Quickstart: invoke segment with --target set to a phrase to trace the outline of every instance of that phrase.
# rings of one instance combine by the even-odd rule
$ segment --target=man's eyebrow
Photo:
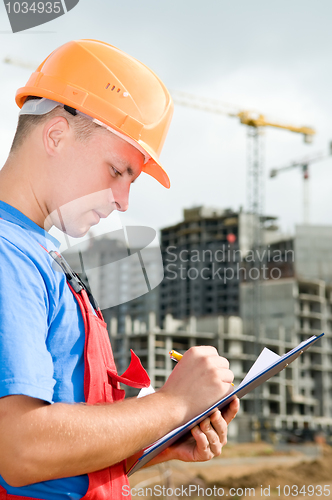
[[[126,170],[127,174],[131,177],[135,176],[135,174],[133,170],[130,166],[127,166]],[[134,183],[136,179],[133,179],[131,182],[132,185]]]

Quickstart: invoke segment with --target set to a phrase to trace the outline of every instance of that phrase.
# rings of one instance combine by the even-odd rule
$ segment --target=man
[[[197,347],[189,350],[175,368],[164,386],[154,394],[141,398],[124,399],[118,382],[139,387],[148,386],[148,377],[136,358],[123,376],[117,374],[101,314],[82,284],[57,253],[58,243],[47,231],[54,225],[73,237],[82,236],[95,224],[115,210],[126,211],[131,183],[144,171],[169,188],[169,178],[160,165],[159,156],[172,116],[172,101],[162,82],[144,65],[110,45],[90,40],[67,43],[51,54],[17,93],[16,100],[21,109],[18,127],[8,159],[0,173],[0,353],[0,499],[35,498],[47,500],[121,498],[127,481],[125,473],[139,451],[216,402],[229,391],[233,376],[226,361],[212,347]],[[223,414],[217,411],[192,430],[192,437],[164,451],[153,463],[176,458],[187,461],[208,460],[219,454],[226,441],[227,425],[237,413],[239,403],[235,400]]]

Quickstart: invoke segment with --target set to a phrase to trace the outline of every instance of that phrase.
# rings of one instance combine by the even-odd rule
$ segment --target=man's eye
[[[120,176],[121,174],[117,169],[112,166],[113,167],[111,167],[114,172],[115,176]]]

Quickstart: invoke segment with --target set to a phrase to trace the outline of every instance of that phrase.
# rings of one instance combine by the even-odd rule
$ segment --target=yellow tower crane
[[[311,143],[315,132],[313,128],[306,126],[296,126],[288,124],[283,124],[267,120],[263,114],[248,110],[242,110],[235,106],[217,100],[200,97],[185,92],[173,91],[172,96],[175,104],[217,114],[225,115],[239,119],[241,124],[248,126],[248,154],[247,177],[248,181],[247,192],[247,210],[260,218],[263,210],[263,171],[264,173],[260,140],[262,133],[262,129],[268,127],[278,128],[303,135],[304,143]],[[259,235],[258,240],[254,237],[253,245],[260,244]]]

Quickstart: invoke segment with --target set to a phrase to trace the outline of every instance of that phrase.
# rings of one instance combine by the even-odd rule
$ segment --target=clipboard
[[[280,356],[265,348],[260,355],[246,376],[237,388],[203,412],[189,421],[185,424],[173,430],[144,450],[140,457],[127,472],[128,477],[137,471],[149,462],[156,456],[183,436],[195,426],[211,414],[217,409],[221,410],[237,397],[239,399],[281,371],[300,356],[306,350],[324,335],[324,333],[318,336],[313,336],[282,356]]]

